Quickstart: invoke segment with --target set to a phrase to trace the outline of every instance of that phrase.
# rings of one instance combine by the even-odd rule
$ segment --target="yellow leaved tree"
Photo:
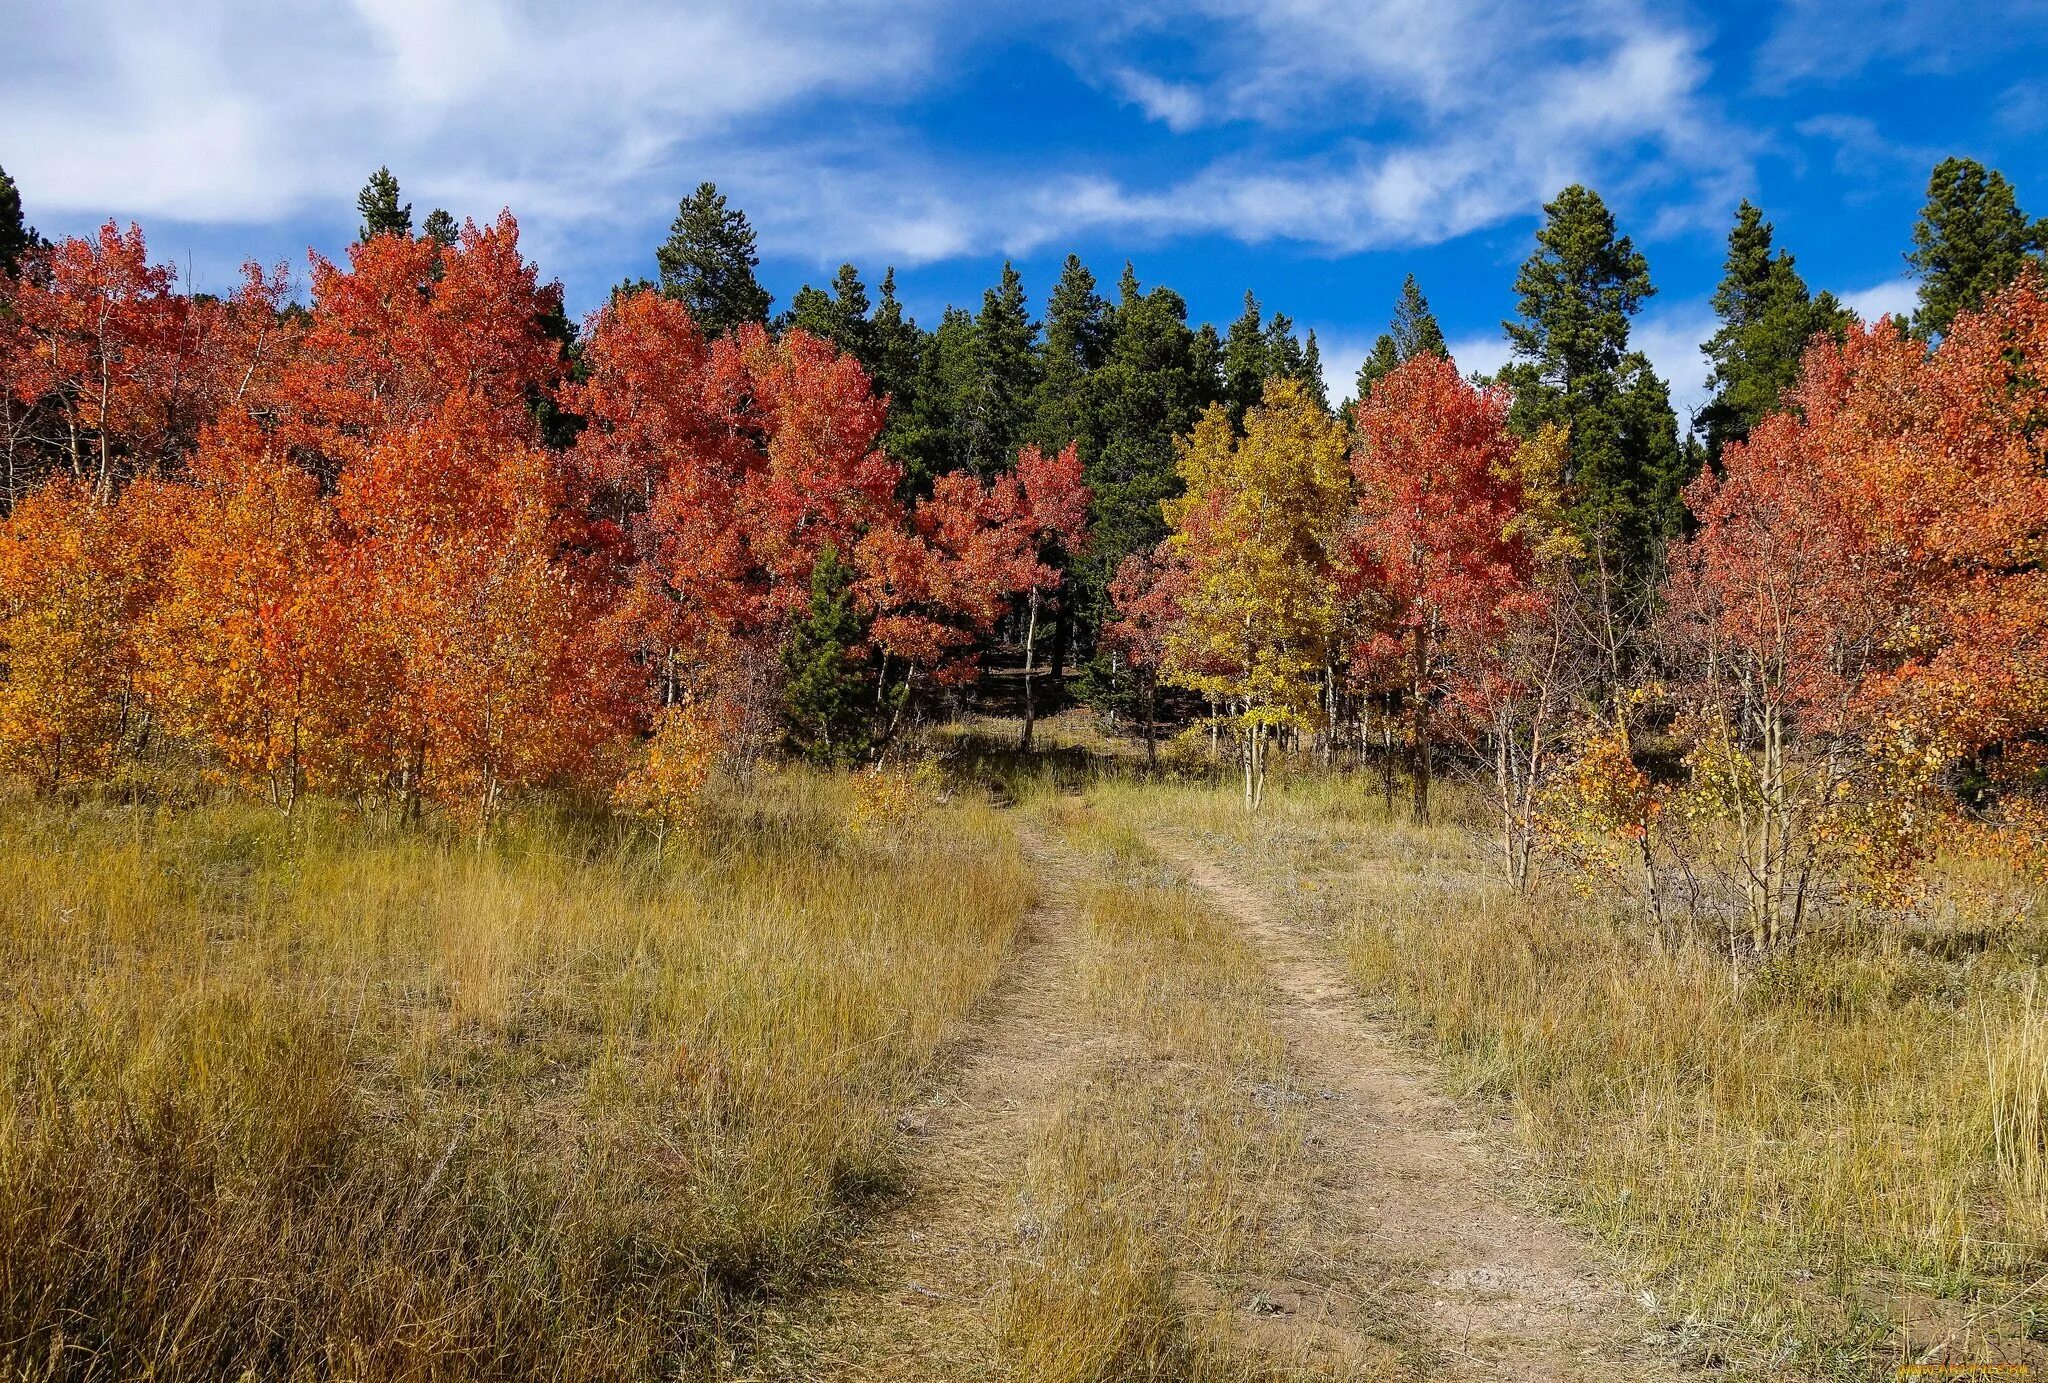
[[[1255,809],[1262,800],[1267,750],[1277,731],[1310,726],[1327,717],[1338,657],[1339,602],[1332,570],[1351,502],[1351,480],[1344,429],[1295,380],[1268,380],[1261,405],[1247,414],[1244,435],[1237,436],[1221,406],[1209,409],[1180,447],[1179,468],[1187,493],[1163,506],[1171,531],[1165,542],[1181,616],[1164,642],[1161,680],[1207,696],[1239,742],[1247,809]]]

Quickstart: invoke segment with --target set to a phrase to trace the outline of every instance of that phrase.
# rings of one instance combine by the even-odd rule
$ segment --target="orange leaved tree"
[[[0,528],[0,762],[46,791],[104,775],[146,729],[147,717],[138,689],[138,626],[160,588],[161,538],[183,495],[177,487],[152,482],[130,487],[118,500],[102,497],[94,480],[60,475],[23,499]]]

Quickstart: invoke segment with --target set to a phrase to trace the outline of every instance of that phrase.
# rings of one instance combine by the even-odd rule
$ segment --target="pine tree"
[[[1302,343],[1295,334],[1293,321],[1287,314],[1275,312],[1266,329],[1267,353],[1267,378],[1283,378],[1298,379],[1302,372],[1304,357]]]
[[[1271,345],[1268,331],[1263,322],[1259,302],[1249,289],[1244,296],[1244,311],[1231,325],[1224,341],[1222,359],[1225,404],[1233,426],[1241,427],[1246,413],[1260,402],[1265,380],[1270,372]]]
[[[892,419],[892,454],[906,466],[906,484],[913,493],[927,493],[936,475],[966,466],[968,404],[976,387],[975,319],[962,308],[947,306],[936,329],[919,339],[915,380],[910,407],[900,412],[901,424]]]
[[[985,292],[982,309],[974,320],[971,388],[964,402],[963,457],[968,468],[985,477],[1010,469],[1022,441],[1037,380],[1038,361],[1034,350],[1038,324],[1031,320],[1020,278],[1013,265],[1006,260],[999,284]]]
[[[1941,335],[1959,312],[1974,310],[2015,278],[2031,254],[2048,246],[2048,222],[2028,220],[2017,204],[2014,190],[2002,175],[1969,158],[1948,158],[1936,166],[1930,178],[1926,204],[1913,230],[1914,250],[1905,257],[1920,275],[1919,308],[1913,319],[1914,332],[1924,339]]]
[[[690,197],[681,202],[667,241],[656,250],[660,287],[666,295],[683,303],[706,336],[719,336],[746,322],[765,323],[772,299],[755,278],[759,261],[755,234],[743,212],[730,206],[712,182],[703,182]]]
[[[1666,389],[1640,354],[1628,351],[1629,320],[1654,292],[1646,261],[1627,236],[1617,236],[1614,217],[1596,193],[1574,184],[1546,206],[1537,248],[1517,277],[1520,319],[1503,323],[1517,359],[1501,370],[1500,379],[1515,392],[1510,426],[1527,438],[1547,423],[1569,427],[1570,451],[1566,480],[1577,493],[1572,515],[1594,563],[1619,595],[1636,595],[1653,583],[1663,542],[1682,516],[1676,498],[1683,463]]]
[[[0,274],[13,275],[19,268],[23,258],[31,248],[40,243],[40,237],[25,221],[19,189],[12,178],[0,167]]]
[[[1090,379],[1091,408],[1099,428],[1100,447],[1084,473],[1093,495],[1090,549],[1076,570],[1076,603],[1081,615],[1078,628],[1092,631],[1108,612],[1106,588],[1124,555],[1153,545],[1166,533],[1161,504],[1180,492],[1175,443],[1222,394],[1220,364],[1223,348],[1212,328],[1189,330],[1185,300],[1164,286],[1145,291],[1128,263],[1120,279],[1118,303],[1107,313],[1108,341],[1104,362]]]
[[[869,325],[870,374],[875,393],[889,398],[889,412],[883,439],[886,450],[900,461],[911,461],[917,406],[917,387],[925,336],[913,321],[907,318],[896,295],[894,271],[886,268]]]
[[[400,189],[398,181],[387,167],[380,166],[369,178],[357,199],[357,207],[362,219],[358,240],[365,243],[379,235],[390,234],[410,236],[412,232],[411,203],[399,203]]]
[[[783,328],[798,328],[837,344],[842,350],[853,355],[872,376],[874,372],[872,329],[869,319],[870,304],[865,287],[855,266],[848,262],[839,267],[830,294],[806,284],[798,291],[779,324]]]
[[[1299,373],[1295,376],[1304,386],[1310,399],[1325,411],[1329,410],[1328,390],[1323,374],[1321,351],[1315,332],[1311,328],[1304,345]]]
[[[1784,391],[1797,380],[1802,354],[1817,334],[1840,334],[1851,316],[1831,294],[1812,295],[1786,250],[1773,251],[1773,229],[1753,204],[1743,201],[1730,232],[1723,277],[1711,303],[1722,325],[1701,349],[1714,366],[1708,382],[1713,395],[1699,416],[1709,464],[1717,464],[1726,445],[1744,438],[1762,418],[1779,407]]]
[[[816,764],[841,765],[857,762],[868,753],[872,740],[873,681],[865,658],[858,652],[865,636],[854,605],[853,572],[829,546],[820,553],[811,575],[809,605],[786,633],[780,656],[784,675],[783,722],[785,742],[791,751]]]
[[[1096,290],[1094,277],[1077,256],[1069,255],[1048,302],[1044,335],[1039,348],[1039,376],[1028,440],[1052,453],[1074,443],[1086,465],[1097,453],[1097,436],[1088,393],[1090,377],[1102,364],[1108,342],[1108,305]]]
[[[1408,360],[1425,353],[1448,359],[1448,346],[1439,324],[1412,273],[1406,276],[1388,331],[1381,334],[1358,372],[1356,399],[1363,400],[1377,381]]]
[[[459,228],[453,215],[443,208],[434,208],[423,221],[422,234],[445,249],[453,247],[459,240]]]

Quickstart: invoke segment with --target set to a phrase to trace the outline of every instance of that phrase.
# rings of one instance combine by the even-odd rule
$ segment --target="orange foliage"
[[[0,530],[0,719],[0,763],[47,790],[106,773],[145,721],[136,691],[139,668],[137,626],[157,592],[162,560],[160,536],[183,498],[177,487],[153,483],[133,486],[117,502],[104,500],[85,482],[61,476],[22,501]]]

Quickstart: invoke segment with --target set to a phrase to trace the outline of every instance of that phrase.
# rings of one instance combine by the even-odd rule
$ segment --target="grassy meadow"
[[[1420,828],[1384,808],[1374,779],[1280,764],[1263,810],[1247,816],[1236,784],[1195,764],[1147,775],[1070,717],[1028,762],[969,738],[943,748],[951,774],[882,805],[860,779],[788,768],[719,783],[703,822],[665,847],[608,819],[534,808],[482,843],[463,830],[383,824],[317,802],[292,821],[254,804],[4,803],[0,823],[0,1375],[11,1380],[746,1378],[902,1191],[915,1146],[897,1127],[997,984],[1056,855],[1079,938],[1064,1003],[1095,1046],[1055,1091],[1005,1194],[1019,1226],[988,1316],[989,1379],[1214,1383],[1430,1375],[1395,1324],[1366,1318],[1367,1356],[1262,1335],[1240,1306],[1301,1256],[1319,1154],[1302,1136],[1261,959],[1233,919],[1163,863],[1157,842],[1196,849],[1302,919],[1524,1172],[1515,1192],[1584,1228],[1684,1359],[1737,1377],[1865,1379],[1926,1359],[2048,1363],[2048,923],[2036,907],[1996,923],[1964,912],[1913,928],[1844,922],[1741,976],[1707,948],[1660,951],[1640,925],[1554,879],[1519,897],[1501,885],[1489,840],[1450,790],[1438,824]]]
[[[0,1376],[15,1379],[464,1379],[717,1377],[744,1351],[761,1303],[790,1293],[828,1261],[897,1170],[893,1117],[993,976],[1034,891],[1011,837],[989,808],[960,801],[936,821],[862,830],[852,783],[793,770],[726,787],[702,829],[664,854],[604,823],[531,814],[481,850],[462,834],[385,829],[326,810],[291,823],[258,807],[140,808],[7,803],[0,824]]]

